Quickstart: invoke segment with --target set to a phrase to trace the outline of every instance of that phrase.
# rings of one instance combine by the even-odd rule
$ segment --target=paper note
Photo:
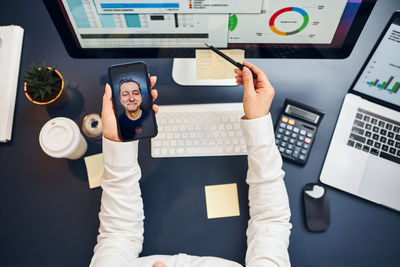
[[[232,64],[211,50],[208,49],[204,50],[196,50],[196,80],[213,79],[234,79],[235,75],[234,71],[237,67]],[[236,61],[242,63],[244,60],[244,50],[236,49],[231,50],[220,50],[224,53]]]
[[[84,158],[86,166],[88,177],[89,187],[92,189],[98,187],[100,187],[100,183],[104,168],[103,159],[103,154],[101,153],[90,156]]]
[[[207,213],[207,218],[209,219],[227,217],[240,216],[238,196],[237,186],[236,182],[231,184],[225,184],[219,185],[205,186],[205,190]]]

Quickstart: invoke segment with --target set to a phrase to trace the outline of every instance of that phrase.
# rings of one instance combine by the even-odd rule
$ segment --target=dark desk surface
[[[0,195],[0,241],[0,266],[87,266],[92,256],[99,224],[98,217],[101,189],[89,190],[83,159],[74,161],[50,158],[41,151],[38,141],[38,135],[42,125],[51,118],[59,116],[69,117],[81,125],[84,116],[89,113],[100,113],[102,96],[106,79],[106,68],[111,64],[126,62],[134,59],[74,59],[69,57],[41,1],[13,0],[2,4],[0,12],[0,25],[16,24],[25,28],[25,33],[21,67],[26,68],[31,61],[39,64],[44,60],[51,65],[57,65],[65,79],[71,98],[65,107],[55,112],[30,104],[24,95],[21,78],[18,87],[12,142],[0,145],[1,178]],[[293,266],[400,266],[400,214],[396,212],[329,187],[332,221],[328,232],[316,234],[308,232],[305,227],[301,196],[301,190],[306,183],[317,181],[344,95],[394,9],[400,9],[400,0],[379,0],[351,56],[344,60],[301,60],[261,59],[248,60],[263,68],[277,91],[271,112],[275,121],[285,98],[289,97],[324,110],[326,114],[319,129],[308,163],[304,168],[285,162],[283,168],[286,173],[285,180],[289,196],[292,214],[291,221],[293,225],[289,252]],[[247,167],[246,157],[225,157],[154,159],[150,158],[150,143],[146,141],[140,144],[140,161],[143,174],[141,184],[145,210],[145,241],[142,255],[183,253],[202,255],[218,256],[244,263],[246,244],[245,232],[248,218],[247,187],[244,181]],[[241,102],[242,87],[182,87],[173,83],[170,72],[172,65],[172,59],[145,59],[152,74],[158,76],[159,104],[177,104],[223,102]],[[207,220],[203,185],[227,183],[238,183],[241,217]],[[101,143],[89,142],[87,155],[101,152]]]

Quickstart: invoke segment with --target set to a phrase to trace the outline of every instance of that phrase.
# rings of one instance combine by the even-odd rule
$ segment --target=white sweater
[[[162,261],[169,267],[214,267],[237,267],[242,265],[235,262],[215,257],[205,257],[191,256],[184,254],[172,255],[157,255],[138,258],[142,248],[144,228],[143,224],[144,216],[143,205],[139,183],[141,176],[141,171],[137,161],[138,151],[138,142],[116,143],[103,138],[104,165],[105,169],[101,185],[103,190],[101,202],[99,234],[90,266],[95,267],[139,266],[150,267],[157,261]],[[275,145],[271,115],[260,118],[241,121],[242,127],[248,150],[248,169],[246,181],[249,186],[249,195],[250,219],[248,223],[247,238],[246,266],[290,266],[288,251],[289,240],[291,225],[289,221],[290,217],[290,209],[285,185],[283,180],[282,159]]]

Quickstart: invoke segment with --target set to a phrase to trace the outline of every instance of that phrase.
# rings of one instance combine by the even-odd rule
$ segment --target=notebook
[[[0,101],[0,142],[6,142],[11,140],[13,120],[19,72],[24,29],[19,26],[11,25],[9,26],[0,26],[0,90],[1,94]]]
[[[392,16],[360,71],[353,84],[345,97],[320,177],[321,182],[382,205],[400,211],[400,52],[400,11],[396,11]]]

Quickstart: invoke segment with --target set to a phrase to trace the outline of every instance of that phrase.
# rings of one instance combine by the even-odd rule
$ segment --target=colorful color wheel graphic
[[[269,22],[269,26],[274,33],[281,35],[292,35],[297,33],[303,30],[307,25],[309,21],[309,17],[308,15],[303,9],[295,7],[288,7],[279,10],[272,15]],[[278,16],[282,14],[288,12],[292,12],[290,11],[296,12],[302,15],[303,17],[303,24],[297,29],[293,31],[288,32],[284,32],[279,30],[275,27],[275,21]]]

